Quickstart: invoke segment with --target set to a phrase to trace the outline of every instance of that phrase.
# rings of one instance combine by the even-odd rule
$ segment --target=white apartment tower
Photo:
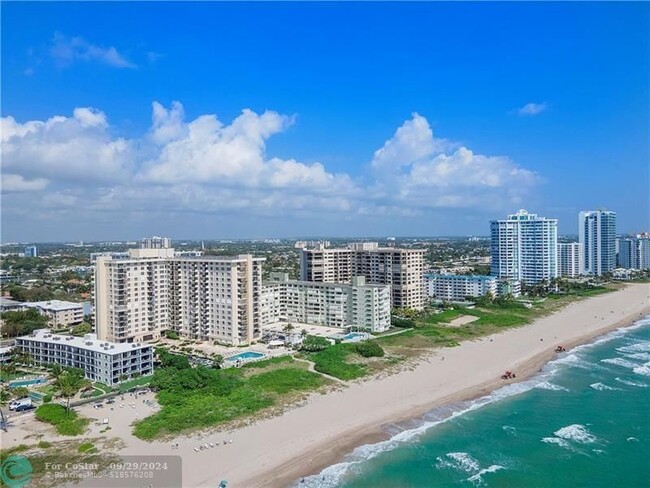
[[[239,255],[230,257],[203,256],[199,257],[175,258],[172,262],[171,318],[174,329],[184,337],[232,345],[248,344],[259,337],[261,329],[261,310],[262,264],[265,258],[255,258],[250,255]]]
[[[530,285],[558,277],[557,250],[557,219],[549,219],[532,214],[523,209],[503,220],[496,220],[491,222],[491,275],[510,280],[519,280]]]
[[[423,278],[425,250],[420,249],[384,248],[375,243],[352,243],[348,249],[336,248],[302,249],[300,260],[300,280],[330,283],[342,283],[351,284],[353,276],[363,276],[367,284],[386,284],[391,286],[392,306],[399,307],[422,309],[424,305]]]
[[[579,241],[583,249],[583,273],[599,276],[612,270],[616,267],[616,213],[611,211],[599,210],[594,211],[583,211],[579,213],[578,229],[579,237]]]
[[[354,277],[351,284],[329,283],[289,280],[287,273],[271,273],[270,281],[264,283],[262,305],[264,325],[282,322],[293,322],[343,328],[350,326],[362,328],[372,332],[383,332],[391,326],[390,316],[391,306],[389,285],[366,285],[364,277]]]
[[[234,345],[250,343],[259,336],[261,323],[260,298],[263,259],[245,255],[230,257],[176,257],[173,248],[155,249],[130,249],[128,259],[113,259],[109,256],[98,258],[95,270],[95,310],[97,334],[101,340],[116,342],[142,342],[158,339],[165,330],[175,330],[185,337]]]
[[[141,240],[140,247],[143,249],[164,249],[171,248],[171,239],[166,237],[153,236],[148,238],[142,238]]]
[[[640,234],[635,236],[625,237],[618,239],[618,266],[627,269],[650,269],[650,235],[646,234]]]
[[[559,276],[572,277],[579,277],[583,272],[583,255],[582,244],[574,242],[572,243],[558,243],[558,266]]]

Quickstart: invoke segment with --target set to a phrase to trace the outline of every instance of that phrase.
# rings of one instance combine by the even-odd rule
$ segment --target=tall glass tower
[[[612,211],[597,210],[595,211],[583,211],[579,213],[578,231],[579,233],[579,241],[582,245],[583,253],[584,274],[589,274],[599,276],[612,270],[616,267],[616,213]]]

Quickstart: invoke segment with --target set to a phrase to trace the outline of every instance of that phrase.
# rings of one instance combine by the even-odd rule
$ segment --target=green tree
[[[295,328],[290,322],[283,327],[283,332],[285,332],[285,334],[290,334]]]
[[[56,380],[60,377],[64,370],[60,364],[52,364],[50,369],[50,373],[52,377]]]
[[[80,370],[77,368],[71,368],[65,370],[59,377],[55,383],[55,385],[60,391],[62,396],[67,399],[66,406],[66,411],[69,411],[70,400],[84,388],[88,386],[90,382],[84,378],[83,373],[79,374]]]
[[[223,365],[224,359],[222,355],[218,355],[213,356],[212,361],[212,368],[215,369],[221,369],[222,365]]]
[[[0,390],[0,421],[2,430],[7,431],[6,418],[5,420],[4,413],[1,407],[5,407],[11,398],[11,393],[5,387]]]

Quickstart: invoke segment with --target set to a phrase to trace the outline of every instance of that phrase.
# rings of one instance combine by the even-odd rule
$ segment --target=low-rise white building
[[[123,378],[127,379],[136,376],[146,376],[153,373],[153,348],[149,345],[138,343],[112,343],[98,340],[96,334],[88,334],[83,337],[66,336],[51,333],[49,329],[38,329],[29,335],[17,338],[15,347],[20,348],[24,353],[28,353],[33,361],[38,364],[58,364],[64,367],[73,367],[83,369],[86,379],[103,383],[110,386],[121,382]]]
[[[78,303],[59,300],[49,300],[51,301],[31,302],[27,302],[23,303],[24,307],[29,308],[35,308],[43,315],[48,316],[48,325],[53,328],[68,327],[83,322],[84,316],[84,308],[82,303]]]
[[[498,296],[497,277],[477,275],[432,274],[425,274],[424,277],[427,297],[448,301],[462,301],[469,297],[480,297],[489,293],[494,297]]]
[[[289,280],[287,273],[272,273],[270,281],[264,283],[261,302],[263,326],[281,322],[291,322],[342,328],[352,326],[375,332],[383,332],[390,327],[390,314],[391,306],[390,285],[378,285],[366,284],[364,277],[354,277],[351,284],[314,282],[306,281]]]
[[[478,297],[483,296],[489,293],[493,297],[511,295],[514,297],[520,296],[521,292],[520,282],[515,280],[500,280],[493,276],[473,275],[436,274],[428,273],[424,275],[426,295],[430,298],[448,301],[462,301],[468,298]]]

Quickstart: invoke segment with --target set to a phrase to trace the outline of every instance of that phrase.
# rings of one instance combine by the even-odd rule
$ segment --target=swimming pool
[[[354,342],[359,341],[366,339],[369,335],[366,333],[359,333],[353,332],[345,335],[340,338],[344,341],[350,342]]]
[[[45,383],[47,380],[43,378],[34,378],[36,379],[22,380],[18,380],[9,382],[9,388],[24,387],[38,384],[43,383]]]
[[[235,355],[225,359],[225,361],[232,362],[243,361],[247,361],[253,359],[258,359],[262,358],[266,356],[265,354],[251,351],[247,351]]]

